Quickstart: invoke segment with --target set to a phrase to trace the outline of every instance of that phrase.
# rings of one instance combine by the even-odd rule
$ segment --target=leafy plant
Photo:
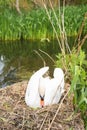
[[[17,13],[15,9],[11,8],[10,9],[8,5],[5,9],[3,4],[6,4],[2,1],[0,2],[3,2],[2,7],[4,8],[0,8],[0,40],[20,40],[21,38],[26,39],[40,39],[40,40],[44,38],[55,39],[57,34],[60,38],[61,37],[60,28],[58,22],[59,21],[61,25],[64,21],[64,27],[68,36],[75,36],[78,34],[78,30],[81,24],[84,17],[84,15],[87,10],[87,5],[81,6],[68,6],[64,7],[64,13],[65,13],[64,18],[65,20],[63,21],[62,22],[60,19],[62,12],[59,16],[59,9],[55,9],[56,19],[54,14],[52,10],[53,9],[48,9],[48,12],[50,16],[50,20],[52,21],[53,25],[56,30],[56,36],[54,31],[53,27],[52,27],[47,15],[46,14],[46,10],[41,8],[29,11],[30,12],[25,12],[20,15]],[[83,35],[87,34],[86,33],[87,27],[87,21],[83,24],[85,25],[83,31]],[[63,9],[61,6],[60,11],[62,11]],[[6,0],[8,4],[8,1],[11,2],[9,1],[11,0]],[[63,18],[61,19],[63,20]],[[56,20],[57,18],[57,22]]]
[[[60,67],[62,67],[65,71],[65,81],[70,83],[71,84],[70,87],[70,96],[72,92],[74,95],[73,104],[75,108],[76,111],[80,110],[82,114],[82,118],[83,118],[85,123],[85,127],[87,127],[87,114],[86,116],[87,108],[87,70],[86,72],[87,66],[86,56],[84,52],[85,51],[80,50],[79,54],[77,55],[76,51],[72,51],[74,52],[70,54],[66,54],[64,58],[62,54],[58,54],[57,57],[56,63],[55,66]]]

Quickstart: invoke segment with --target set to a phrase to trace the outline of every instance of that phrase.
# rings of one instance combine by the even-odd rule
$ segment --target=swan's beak
[[[40,99],[40,103],[41,107],[44,107],[44,100],[42,99]]]
[[[44,107],[44,96],[41,96],[40,94],[40,106],[43,107]]]

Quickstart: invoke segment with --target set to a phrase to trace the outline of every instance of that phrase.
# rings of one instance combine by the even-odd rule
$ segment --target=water
[[[21,81],[27,79],[31,76],[33,72],[44,66],[43,60],[41,59],[45,59],[44,60],[49,67],[50,65],[50,69],[52,69],[54,65],[54,63],[46,55],[39,51],[39,49],[40,49],[46,52],[51,56],[54,57],[55,53],[58,52],[58,48],[55,46],[53,42],[51,43],[47,42],[38,42],[26,41],[20,42],[16,41],[18,42],[12,42],[0,43],[0,87],[4,87],[13,83]]]
[[[38,50],[40,49],[49,54],[54,60],[55,58],[55,54],[58,54],[60,52],[59,47],[57,41],[53,41],[51,42],[47,41],[43,42],[37,41],[34,42],[30,41],[31,42],[27,41],[18,42],[20,41],[17,41],[13,42],[0,42],[0,87],[4,87],[11,84],[24,80],[28,80],[33,73],[33,72],[38,70],[39,69],[44,66],[44,60],[46,63],[46,65],[50,67],[51,73],[51,75],[54,68],[54,64],[50,58]],[[72,47],[74,40],[74,39],[69,38],[70,44]],[[83,48],[86,53],[87,47],[87,43],[85,43]]]

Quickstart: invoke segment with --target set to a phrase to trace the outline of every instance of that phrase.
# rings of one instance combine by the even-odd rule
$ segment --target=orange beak
[[[44,107],[44,100],[40,100],[40,103],[41,107]]]

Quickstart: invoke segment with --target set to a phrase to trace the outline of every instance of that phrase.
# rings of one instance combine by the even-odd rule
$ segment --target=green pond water
[[[57,46],[59,44],[55,42],[47,42],[49,41],[43,42],[38,41],[40,42],[25,41],[19,42],[20,41],[17,41],[13,42],[0,42],[0,87],[4,87],[13,83],[28,79],[29,79],[33,72],[39,69],[44,66],[44,64],[42,58],[40,58],[41,55],[45,61],[47,66],[50,66],[51,71],[54,66],[54,63],[50,60],[48,56],[47,56],[38,50],[40,49],[44,51],[54,58],[55,58],[55,55],[59,50]],[[40,56],[36,53],[34,52],[37,51],[40,55]]]
[[[46,65],[50,67],[51,73],[54,68],[54,64],[50,58],[43,53],[38,50],[40,49],[47,53],[54,59],[55,59],[55,55],[59,53],[60,51],[57,41],[53,41],[49,42],[47,41],[43,42],[37,41],[34,42],[30,41],[16,41],[14,42],[0,42],[0,87],[4,87],[13,83],[18,82],[24,80],[28,80],[33,73],[39,69],[44,66],[44,64],[42,58],[40,57],[41,56],[42,56],[46,63]],[[70,44],[73,43],[73,39],[70,39]],[[85,44],[86,46],[84,50],[86,51],[87,49],[87,44]],[[40,54],[40,56],[35,52],[36,51]]]

